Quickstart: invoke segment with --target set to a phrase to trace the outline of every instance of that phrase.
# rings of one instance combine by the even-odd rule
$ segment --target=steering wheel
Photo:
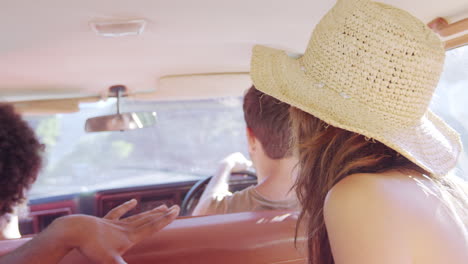
[[[194,184],[190,189],[185,196],[180,208],[180,214],[181,216],[185,216],[194,209],[197,203],[195,202],[197,198],[201,196],[206,186],[212,178],[214,176],[209,176],[209,177],[201,179]],[[237,175],[252,179],[256,179],[257,177],[255,173],[250,171],[243,171],[239,172],[235,172],[231,173],[230,177]],[[230,184],[232,183],[230,180]]]

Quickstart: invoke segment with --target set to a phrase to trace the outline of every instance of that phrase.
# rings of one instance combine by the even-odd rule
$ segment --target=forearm
[[[199,200],[199,201],[192,214],[193,216],[200,215],[205,215],[212,200],[218,195],[224,195],[229,192],[229,188],[228,183],[231,172],[231,167],[227,164],[221,164],[217,170],[213,177],[208,184]]]
[[[67,253],[73,249],[67,240],[67,233],[61,221],[55,221],[51,226],[28,242],[12,252],[4,256],[0,257],[0,264],[54,264],[59,262]]]
[[[228,183],[231,172],[232,167],[228,164],[221,164],[212,178],[205,189],[205,190],[200,199],[200,201],[204,200],[205,199],[212,199],[217,194],[224,194],[228,192],[229,192],[229,187]]]

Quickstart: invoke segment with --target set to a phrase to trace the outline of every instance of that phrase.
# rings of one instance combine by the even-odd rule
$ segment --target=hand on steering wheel
[[[222,164],[228,168],[231,172],[232,173],[244,171],[246,171],[252,167],[253,165],[252,161],[248,160],[243,154],[239,152],[236,152],[229,155],[220,162]]]
[[[195,207],[197,203],[195,202],[196,198],[200,197],[209,181],[213,178],[210,175],[209,177],[201,179],[192,186],[185,196],[183,201],[180,207],[180,214],[181,216],[185,216],[192,211]],[[232,172],[231,175],[246,175],[248,178],[255,179],[257,178],[257,175],[253,172],[245,170],[245,171]]]

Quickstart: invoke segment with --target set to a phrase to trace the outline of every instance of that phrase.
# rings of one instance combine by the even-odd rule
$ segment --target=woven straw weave
[[[363,0],[341,0],[322,19],[314,30],[306,51],[302,57],[292,59],[285,52],[262,46],[254,47],[251,66],[251,75],[256,88],[278,99],[309,113],[334,126],[361,134],[384,143],[434,175],[444,175],[454,167],[462,147],[458,134],[428,109],[430,101],[442,70],[445,52],[440,40],[429,28],[416,18],[404,11],[385,4]]]

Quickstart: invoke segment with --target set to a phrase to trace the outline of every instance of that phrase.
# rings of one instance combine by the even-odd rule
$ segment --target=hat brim
[[[300,58],[296,59],[288,56],[284,51],[262,46],[254,46],[251,64],[251,77],[256,88],[261,91],[312,115],[333,126],[357,133],[376,140],[395,150],[425,170],[435,175],[445,175],[450,170],[455,167],[459,154],[462,150],[461,142],[458,134],[435,114],[428,110],[418,123],[409,125],[382,125],[386,122],[374,122],[381,119],[385,119],[386,112],[380,112],[365,107],[358,101],[348,97],[335,88],[323,87],[327,80],[321,80],[320,76],[313,76],[305,74],[301,67]],[[353,111],[351,116],[349,111]]]

